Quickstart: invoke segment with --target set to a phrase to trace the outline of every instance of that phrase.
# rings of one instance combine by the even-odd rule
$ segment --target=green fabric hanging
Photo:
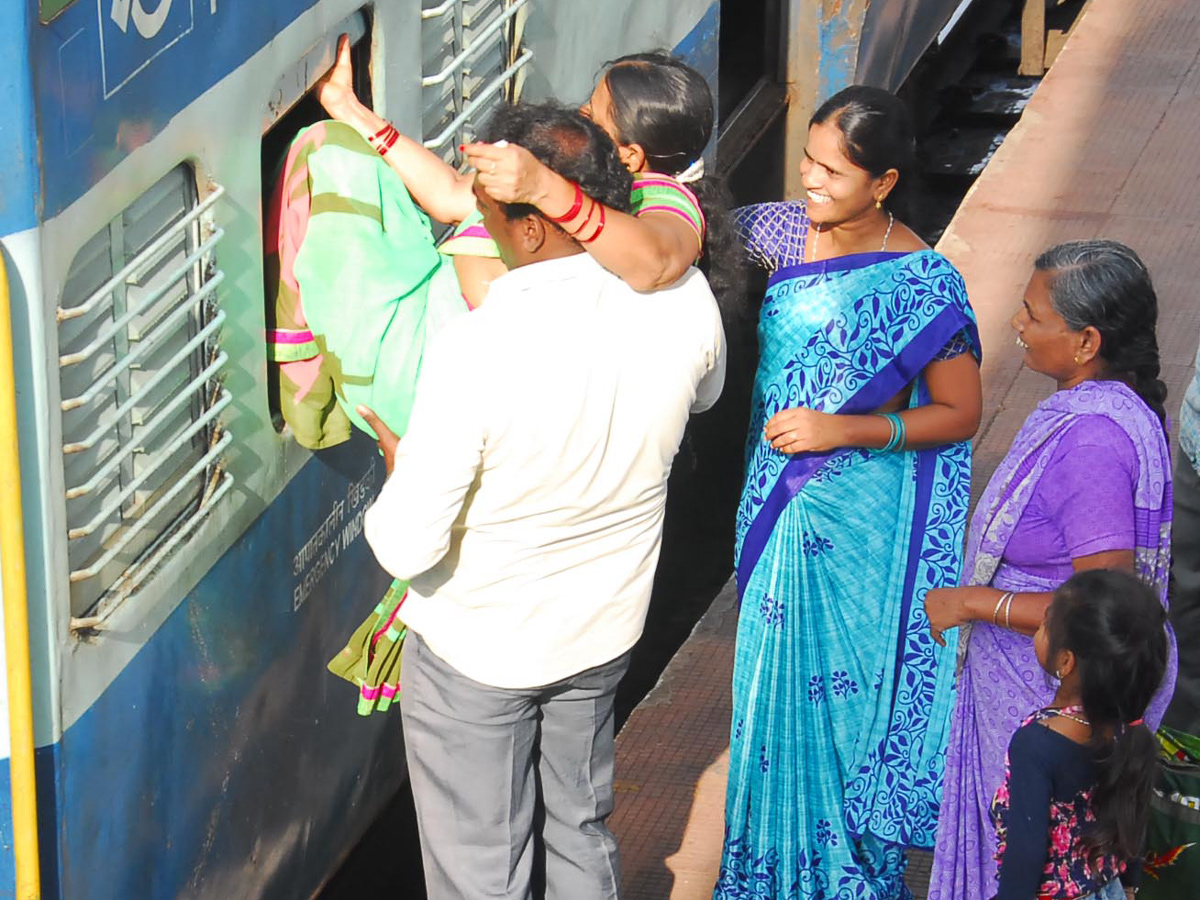
[[[430,322],[451,308],[466,313],[450,258],[438,252],[427,218],[415,205],[400,179],[357,133],[347,127],[326,123],[326,140],[307,158],[311,203],[306,235],[294,262],[295,277],[300,285],[306,321],[333,376],[342,408],[355,426],[372,433],[354,409],[359,403],[369,406],[395,431],[402,434],[407,425]]]
[[[385,712],[398,698],[400,687],[400,669],[403,643],[407,629],[397,616],[398,610],[407,592],[407,583],[396,580],[371,614],[355,631],[346,646],[328,664],[329,671],[359,687],[358,714],[364,716],[377,712]]]

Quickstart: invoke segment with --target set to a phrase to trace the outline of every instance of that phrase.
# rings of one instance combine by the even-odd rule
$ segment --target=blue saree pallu
[[[891,899],[910,896],[903,882],[906,846],[933,846],[953,693],[954,633],[943,650],[931,640],[922,601],[929,588],[958,584],[970,483],[970,445],[964,442],[919,451],[885,452],[858,448],[790,456],[774,451],[762,436],[765,423],[781,409],[799,407],[849,414],[869,413],[911,385],[911,407],[930,402],[920,372],[956,340],[978,356],[979,338],[961,277],[949,262],[932,252],[870,253],[782,268],[771,278],[759,324],[760,351],[744,485],[737,523],[737,579],[741,603],[733,686],[734,704],[724,855],[714,898]]]

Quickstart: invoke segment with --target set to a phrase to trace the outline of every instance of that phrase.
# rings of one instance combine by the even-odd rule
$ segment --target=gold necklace
[[[889,211],[889,223],[885,232],[880,251],[881,253],[886,251],[887,244],[894,225],[894,214]],[[810,261],[816,261],[817,248],[821,232],[820,227],[813,225],[814,238],[810,257]]]
[[[1061,709],[1056,709],[1055,712],[1059,715],[1067,718],[1083,726],[1090,728],[1090,722],[1086,719],[1078,717]]]

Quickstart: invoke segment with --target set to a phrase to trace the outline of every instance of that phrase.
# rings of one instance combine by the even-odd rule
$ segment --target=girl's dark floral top
[[[1040,723],[1061,713],[1056,709],[1042,709],[1029,716],[1011,739],[1005,765],[1005,778],[990,807],[998,838],[999,890],[996,900],[1072,900],[1095,892],[1125,871],[1126,861],[1109,854],[1090,861],[1081,843],[1089,823],[1096,821],[1090,798],[1097,776],[1092,750]],[[1061,712],[1082,716],[1082,707],[1065,707]]]

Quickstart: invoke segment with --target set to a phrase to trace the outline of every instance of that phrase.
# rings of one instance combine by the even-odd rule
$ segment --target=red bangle
[[[386,154],[396,142],[399,136],[399,132],[390,122],[387,126],[368,139],[368,143],[382,156]]]
[[[579,225],[573,230],[567,232],[570,236],[575,237],[588,225],[596,208],[597,204],[594,199],[589,198],[591,204]]]
[[[580,211],[583,205],[584,195],[580,186],[578,183],[574,183],[575,192],[573,205],[570,208],[567,213],[561,216],[547,215],[550,220],[560,224],[568,222],[574,219]]]
[[[605,206],[601,203],[599,206],[600,211],[599,222],[594,232],[588,238],[580,239],[580,243],[590,243],[597,239],[605,227]]]

